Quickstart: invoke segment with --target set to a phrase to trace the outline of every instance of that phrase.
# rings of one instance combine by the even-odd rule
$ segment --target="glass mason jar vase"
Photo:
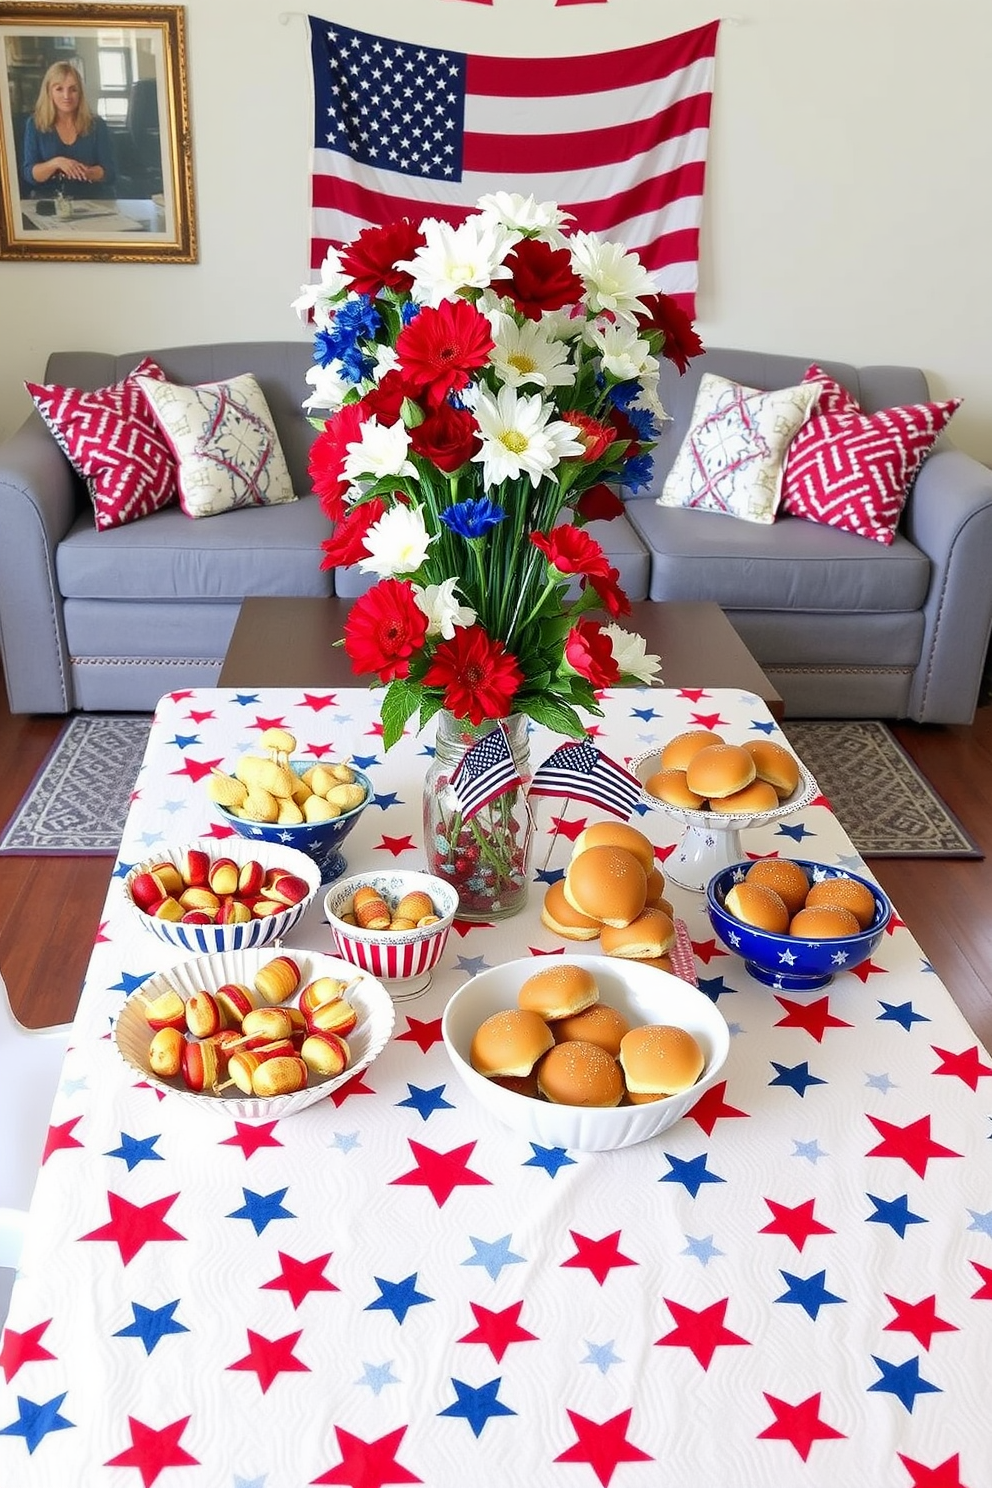
[[[428,872],[449,881],[459,893],[458,918],[473,922],[488,922],[512,916],[522,908],[527,898],[533,830],[525,789],[531,778],[526,717],[516,714],[502,720],[488,720],[477,726],[443,711],[438,713],[435,755],[425,778],[423,804],[425,852]],[[450,779],[467,752],[495,729],[504,731],[521,783],[499,794],[467,821]]]

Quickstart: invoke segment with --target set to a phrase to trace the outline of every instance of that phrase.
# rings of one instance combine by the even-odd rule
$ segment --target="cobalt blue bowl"
[[[298,849],[308,855],[316,864],[320,871],[322,883],[329,883],[341,876],[348,866],[340,847],[374,797],[374,789],[368,774],[354,766],[349,766],[357,781],[365,790],[365,799],[359,805],[331,820],[297,825],[285,825],[244,820],[222,805],[214,806],[225,821],[242,836],[252,840]],[[300,775],[313,768],[315,760],[290,760],[290,767]]]
[[[848,878],[864,885],[871,893],[875,902],[875,913],[870,927],[856,934],[814,942],[791,936],[770,933],[744,923],[725,910],[724,899],[731,888],[742,881],[754,860],[732,864],[712,877],[707,888],[707,908],[711,924],[717,936],[729,950],[743,958],[748,972],[758,981],[777,990],[800,991],[813,990],[827,985],[837,973],[853,969],[867,960],[878,946],[893,912],[891,903],[875,883],[840,868],[805,860],[795,860],[806,873],[811,884],[823,879]]]

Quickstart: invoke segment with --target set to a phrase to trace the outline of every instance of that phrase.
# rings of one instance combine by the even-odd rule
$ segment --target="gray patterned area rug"
[[[885,725],[876,721],[786,721],[781,725],[794,749],[814,777],[862,857],[982,858],[984,853],[929,784],[916,765]]]
[[[809,768],[861,855],[867,857],[983,857],[981,851],[933,790],[886,727],[878,722],[787,721],[784,727],[792,745]],[[70,717],[31,787],[0,836],[0,853],[24,855],[116,855],[151,721],[145,715],[78,715]]]

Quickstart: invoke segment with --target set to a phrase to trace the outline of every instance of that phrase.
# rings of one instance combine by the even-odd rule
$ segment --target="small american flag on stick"
[[[459,800],[464,820],[469,821],[496,797],[521,784],[521,777],[516,768],[505,732],[498,726],[477,743],[464,755],[452,775],[450,783]]]
[[[600,807],[627,820],[641,798],[641,787],[636,778],[599,750],[590,739],[581,742],[568,743],[556,749],[535,772],[530,789],[530,795],[574,798]]]

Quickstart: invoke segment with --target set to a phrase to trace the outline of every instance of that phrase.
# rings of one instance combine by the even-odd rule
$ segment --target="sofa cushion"
[[[207,522],[191,522],[177,506],[165,509],[132,526],[98,533],[80,516],[55,551],[59,590],[67,599],[196,601],[239,600],[249,595],[325,595],[333,593],[333,573],[320,570],[321,541],[327,534],[327,521],[316,497],[306,496],[292,503],[221,513]]]
[[[763,524],[773,523],[779,505],[783,468],[790,441],[808,417],[820,390],[815,382],[765,392],[710,373],[702,375],[690,425],[658,498],[661,505],[712,511]]]
[[[144,358],[134,371],[112,385],[91,390],[54,383],[38,384],[27,382],[25,386],[47,426],[77,473],[83,478],[93,504],[96,526],[100,530],[133,522],[174,501],[177,495],[176,466],[169,444],[158,425],[141,384],[142,377],[149,386],[164,380],[165,372],[150,358]]]
[[[807,369],[806,379],[823,389],[817,411],[797,434],[788,451],[782,493],[782,509],[795,516],[838,527],[885,545],[891,544],[914,476],[959,404],[960,399],[888,408],[871,414],[862,412],[853,396],[814,364]]]
[[[926,556],[899,533],[890,546],[866,542],[851,533],[782,515],[772,526],[730,521],[714,513],[661,508],[653,501],[642,499],[627,502],[627,516],[652,551],[651,599],[712,600],[728,610],[863,612],[916,610],[923,605],[930,583],[930,565]]]
[[[245,373],[230,379],[188,386],[142,378],[137,380],[176,459],[180,505],[188,517],[199,518],[250,506],[279,504],[296,500],[286,463],[266,400],[253,374]]]

